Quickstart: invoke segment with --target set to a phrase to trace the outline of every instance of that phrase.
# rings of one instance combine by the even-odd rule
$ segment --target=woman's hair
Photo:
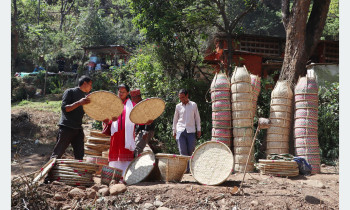
[[[119,86],[118,84],[118,90],[121,88],[125,88],[127,91],[128,93],[130,89],[128,85],[124,84],[120,84]]]
[[[87,81],[87,83],[93,80],[89,77],[85,75],[84,75],[79,78],[79,82],[78,83],[79,87],[83,85],[85,81],[86,83]]]

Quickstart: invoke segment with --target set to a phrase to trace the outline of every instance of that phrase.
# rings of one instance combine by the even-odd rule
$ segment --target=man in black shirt
[[[148,122],[146,125],[139,125],[135,124],[135,137],[136,135],[135,141],[136,147],[134,151],[134,156],[136,157],[143,152],[144,147],[145,149],[146,144],[148,144],[150,139],[154,136],[154,133],[155,125],[153,121],[149,121],[153,123],[149,124]],[[141,94],[139,89],[134,90],[130,91],[131,100],[136,104],[142,101]]]
[[[71,144],[73,148],[75,159],[82,160],[84,155],[84,134],[82,126],[82,119],[85,113],[83,109],[82,105],[90,103],[90,99],[85,96],[89,93],[92,88],[92,79],[84,75],[79,80],[79,87],[72,88],[68,89],[63,93],[61,109],[62,110],[61,117],[59,123],[59,130],[57,136],[57,141],[52,154],[50,158],[61,158],[69,144]]]

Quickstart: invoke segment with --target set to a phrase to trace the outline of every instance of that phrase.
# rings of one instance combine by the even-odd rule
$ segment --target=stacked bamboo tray
[[[56,159],[55,163],[48,175],[49,179],[52,181],[57,181],[62,182],[68,185],[79,186],[79,185],[86,186],[90,186],[94,184],[93,178],[93,174],[97,171],[99,167],[97,164],[89,163],[86,162],[81,160],[67,159]]]
[[[297,162],[293,161],[279,160],[275,160],[259,159],[259,164],[258,168],[259,168],[261,173],[263,174],[277,176],[283,176],[290,177],[297,176],[299,175],[299,171]]]
[[[86,138],[87,140],[85,144],[85,154],[91,156],[97,156],[102,157],[102,153],[108,151],[110,146],[110,137],[101,133],[101,131],[97,131],[91,130],[90,132],[90,136],[87,136]]]

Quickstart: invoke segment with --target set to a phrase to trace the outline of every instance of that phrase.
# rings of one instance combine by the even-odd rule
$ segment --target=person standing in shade
[[[195,102],[189,100],[189,95],[187,90],[181,89],[178,94],[179,100],[182,102],[178,104],[177,103],[173,120],[173,137],[176,139],[179,151],[181,155],[191,156],[195,148],[196,142],[196,129],[197,131],[197,138],[201,137],[201,132],[200,117],[197,105]]]
[[[155,123],[154,125],[153,121],[150,121],[147,123],[152,122],[151,124],[141,125],[135,125],[135,134],[136,138],[135,139],[136,147],[134,152],[134,156],[136,157],[143,152],[144,149],[147,143],[148,145],[149,141],[154,135]],[[136,104],[143,100],[142,99],[141,94],[139,89],[135,89],[135,90],[130,91],[131,100]]]
[[[62,110],[61,117],[59,123],[59,128],[57,136],[57,141],[52,154],[50,158],[61,158],[70,143],[73,147],[74,155],[75,159],[79,160],[83,160],[84,152],[84,134],[82,126],[82,119],[85,113],[83,109],[82,105],[90,103],[90,99],[85,96],[91,91],[92,87],[92,82],[91,78],[86,76],[79,77],[79,87],[72,88],[68,89],[63,93],[61,109]]]

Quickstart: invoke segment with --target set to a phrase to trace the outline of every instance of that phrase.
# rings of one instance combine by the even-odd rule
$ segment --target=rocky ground
[[[233,174],[222,184],[218,186],[205,186],[200,184],[189,174],[185,174],[181,182],[177,183],[153,182],[142,182],[135,185],[127,186],[115,183],[109,186],[100,184],[100,177],[96,176],[94,180],[96,184],[90,187],[75,187],[56,182],[48,184],[29,185],[32,176],[24,176],[41,168],[48,160],[54,144],[59,114],[29,109],[12,111],[12,129],[12,143],[11,154],[12,160],[11,164],[12,192],[12,209],[138,209],[339,209],[339,173],[337,167],[323,165],[321,174],[309,176],[298,176],[293,178],[277,177],[262,175],[258,173],[250,173],[246,175],[244,185],[244,195],[232,195],[233,186],[239,186],[243,176],[242,172]],[[64,158],[72,158],[72,152],[69,148]],[[86,129],[89,124],[85,124]]]

